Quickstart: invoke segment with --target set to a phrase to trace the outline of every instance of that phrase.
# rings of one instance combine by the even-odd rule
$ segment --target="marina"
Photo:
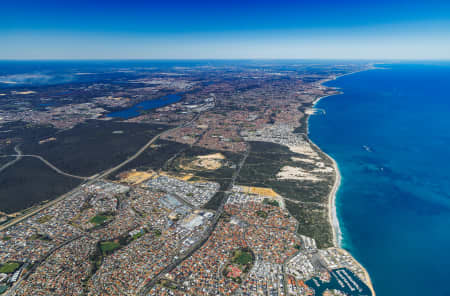
[[[322,280],[318,277],[313,278],[305,282],[308,287],[314,290],[314,295],[318,296],[323,294],[326,290],[337,290],[342,292],[346,295],[353,296],[368,296],[372,295],[369,287],[365,284],[356,276],[352,272],[346,268],[336,269],[330,271],[331,276],[328,282]]]

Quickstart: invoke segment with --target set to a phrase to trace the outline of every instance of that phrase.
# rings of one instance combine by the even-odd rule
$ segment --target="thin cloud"
[[[73,77],[69,75],[59,76],[40,73],[25,73],[23,74],[16,74],[10,75],[0,76],[0,83],[7,84],[23,84],[27,85],[42,84],[67,82],[73,80]]]

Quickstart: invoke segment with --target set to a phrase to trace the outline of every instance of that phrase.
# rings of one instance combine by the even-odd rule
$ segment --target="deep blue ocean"
[[[381,65],[387,69],[372,70],[344,76],[325,85],[342,88],[343,94],[322,99],[315,107],[326,109],[325,115],[310,116],[310,138],[337,161],[342,175],[342,181],[337,198],[337,211],[343,234],[342,244],[369,270],[377,296],[419,295],[424,296],[450,296],[450,63],[435,64],[407,64]]]

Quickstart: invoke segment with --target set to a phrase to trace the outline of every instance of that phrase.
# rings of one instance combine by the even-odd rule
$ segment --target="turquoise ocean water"
[[[310,138],[337,161],[342,175],[342,181],[337,198],[337,211],[343,234],[342,246],[350,251],[369,271],[378,296],[422,295],[450,296],[450,63],[435,64],[407,64],[383,65],[386,69],[372,70],[349,75],[327,83],[328,86],[339,87],[345,93],[320,100],[316,107],[325,109],[326,114],[310,116]]]

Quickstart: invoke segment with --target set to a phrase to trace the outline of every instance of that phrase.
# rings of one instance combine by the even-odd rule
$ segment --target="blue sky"
[[[102,1],[70,0],[58,1],[20,0],[2,1],[0,3],[0,59],[113,59],[232,58],[308,58],[383,59],[450,59],[450,0],[406,1],[391,0],[365,1],[322,1],[318,0],[302,1],[234,1],[158,1],[114,0]]]

